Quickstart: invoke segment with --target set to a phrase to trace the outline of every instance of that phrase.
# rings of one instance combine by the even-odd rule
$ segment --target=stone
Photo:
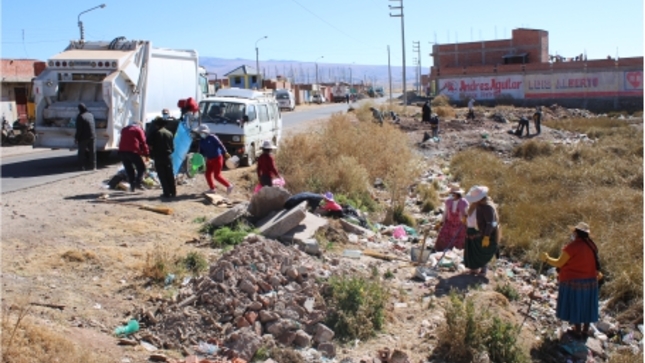
[[[243,216],[246,212],[248,207],[248,203],[241,203],[211,219],[209,223],[215,227],[219,227],[231,224]]]
[[[290,330],[294,330],[298,328],[298,324],[290,320],[285,319],[282,319],[266,324],[266,331],[271,334],[275,337],[279,337],[281,335],[285,332]]]
[[[238,288],[242,291],[250,295],[256,293],[258,288],[255,284],[253,284],[247,280],[242,280],[239,285]]]
[[[253,329],[255,333],[259,336],[262,336],[263,330],[262,324],[261,322],[256,320],[253,326]]]
[[[586,341],[586,347],[592,351],[595,355],[599,356],[604,357],[604,350],[602,346],[602,342],[600,340],[593,338],[588,338]]]
[[[290,210],[284,210],[272,216],[268,216],[257,223],[256,226],[261,234],[269,238],[278,238],[297,226],[305,219],[307,203],[306,201]]]
[[[258,318],[258,314],[252,311],[248,312],[244,315],[244,316],[251,326],[252,325],[253,325],[257,319]]]
[[[306,213],[305,219],[297,226],[278,238],[282,243],[295,243],[300,246],[304,244],[306,240],[312,239],[317,231],[329,223],[327,219],[319,217],[311,213],[307,212]]]
[[[319,323],[316,328],[316,331],[314,337],[314,341],[317,343],[321,343],[328,342],[332,340],[335,334],[332,330],[323,324]]]
[[[145,341],[141,341],[141,346],[145,347],[143,348],[150,352],[154,352],[154,351],[158,350],[158,348],[152,344],[149,343]]]
[[[262,345],[262,338],[256,334],[249,328],[244,328],[231,334],[226,344],[226,348],[230,349],[236,352],[240,358],[250,361],[257,351]]]
[[[602,321],[595,324],[596,328],[601,332],[605,334],[607,334],[612,331],[612,325],[609,323]]]
[[[261,310],[259,313],[259,317],[261,322],[264,323],[272,322],[277,320],[280,318],[279,314],[278,314],[274,312],[265,310]]]
[[[310,345],[311,341],[311,336],[304,331],[303,330],[299,330],[295,332],[295,336],[294,343],[297,347],[302,348],[308,347]]]
[[[330,342],[323,342],[325,343],[321,343],[317,346],[317,350],[322,353],[323,356],[329,358],[334,358],[336,355],[336,350],[334,344]]]
[[[322,252],[318,243],[317,240],[313,239],[308,239],[298,244],[300,250],[310,255],[315,256],[319,256],[323,253]]]
[[[291,279],[295,280],[299,275],[298,270],[294,267],[289,267],[285,273],[286,277],[287,276]]]
[[[170,359],[166,356],[162,354],[154,353],[156,354],[152,354],[149,358],[150,361],[157,362],[168,362],[169,360]]]
[[[263,187],[258,193],[253,196],[248,206],[247,211],[253,216],[259,219],[265,218],[270,212],[283,210],[285,201],[292,196],[286,189],[277,187]]]
[[[291,346],[291,345],[294,341],[296,337],[296,332],[290,331],[285,331],[277,337],[277,341],[280,343],[285,346]]]
[[[407,354],[399,350],[395,349],[392,354],[389,362],[392,363],[408,363],[410,362]]]
[[[262,309],[263,307],[263,306],[262,302],[258,301],[254,301],[246,308],[249,310],[254,311],[258,311]]]
[[[340,223],[345,231],[349,233],[352,233],[361,236],[367,236],[369,237],[374,236],[374,232],[371,231],[354,224],[346,221],[342,219],[339,219]]]
[[[239,328],[249,327],[251,325],[247,319],[243,316],[239,316],[239,317],[235,319],[235,325]]]

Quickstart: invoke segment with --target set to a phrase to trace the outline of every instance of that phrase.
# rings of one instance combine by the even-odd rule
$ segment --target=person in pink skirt
[[[442,251],[445,249],[455,247],[459,249],[463,249],[466,235],[466,229],[462,221],[466,216],[469,204],[462,196],[465,192],[457,186],[453,186],[450,191],[450,195],[445,202],[443,218],[440,231],[435,244],[435,251]],[[452,247],[450,245],[452,241]]]

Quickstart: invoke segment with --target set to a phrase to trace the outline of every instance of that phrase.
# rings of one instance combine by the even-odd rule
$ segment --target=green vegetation
[[[364,340],[374,335],[376,331],[381,330],[385,320],[385,307],[388,297],[388,293],[385,287],[376,280],[359,277],[332,277],[329,281],[330,286],[325,297],[328,302],[328,315],[326,324],[335,332],[335,336],[342,341],[348,341],[356,339]]]
[[[411,227],[415,227],[416,225],[416,221],[413,216],[406,211],[405,210],[403,206],[404,205],[399,205],[393,208],[393,219],[395,223],[400,224],[404,224]]]
[[[445,312],[446,321],[439,336],[438,345],[434,353],[451,362],[472,362],[478,352],[485,351],[488,355],[491,362],[516,363],[529,362],[528,357],[520,348],[517,341],[518,327],[508,322],[503,321],[496,317],[491,318],[488,311],[476,308],[472,300],[468,298],[464,299],[452,291]]]
[[[255,230],[247,224],[242,222],[236,224],[232,227],[223,227],[218,229],[213,232],[212,237],[211,246],[214,248],[221,248],[227,246],[233,246],[238,244],[242,242],[246,236]]]
[[[495,289],[495,291],[503,295],[511,301],[514,301],[519,299],[519,294],[515,288],[508,282],[507,281],[504,285],[498,284]]]
[[[422,203],[421,209],[423,213],[428,213],[432,211],[440,205],[440,202],[438,193],[438,189],[437,185],[433,182],[432,184],[428,184],[422,183],[417,186],[416,190]]]
[[[475,184],[491,187],[489,194],[499,205],[500,219],[504,232],[503,242],[507,251],[534,264],[539,263],[538,254],[545,251],[557,256],[570,234],[568,226],[584,221],[590,224],[592,237],[599,248],[599,255],[607,281],[600,293],[609,299],[609,308],[623,307],[640,303],[642,309],[643,278],[643,133],[621,121],[604,118],[592,119],[574,119],[544,122],[549,126],[583,133],[598,139],[593,143],[553,146],[533,140],[518,147],[514,152],[519,158],[508,164],[493,154],[475,150],[464,151],[454,156],[451,163],[451,173],[466,189]]]
[[[194,275],[197,275],[208,268],[208,261],[204,255],[199,252],[194,251],[188,253],[180,262],[183,267]]]

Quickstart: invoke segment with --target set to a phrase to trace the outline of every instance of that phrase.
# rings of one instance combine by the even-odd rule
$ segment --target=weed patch
[[[501,285],[501,284],[496,286],[495,291],[505,296],[510,301],[515,301],[519,299],[519,295],[516,289],[508,282],[504,283],[506,284]]]
[[[332,277],[329,281],[330,287],[326,293],[326,297],[329,306],[327,324],[335,332],[335,336],[342,341],[348,341],[356,339],[364,340],[374,335],[376,331],[381,330],[385,320],[385,306],[388,296],[387,290],[378,281],[361,277]]]
[[[450,107],[450,99],[447,95],[442,94],[433,98],[431,102],[431,105],[433,108],[442,106],[446,106]]]
[[[431,212],[439,206],[440,202],[436,183],[426,184],[422,183],[417,186],[417,193],[419,198],[422,202],[421,207],[422,212],[427,213]]]
[[[166,249],[157,245],[150,251],[146,253],[146,259],[143,268],[142,275],[157,283],[162,283],[168,274],[177,272],[177,264],[176,266],[177,257]]]
[[[97,255],[93,252],[89,251],[69,250],[62,254],[62,258],[69,262],[85,262],[89,260],[97,260]]]
[[[580,144],[569,147],[555,147],[549,155],[542,155],[531,160],[519,159],[507,164],[490,153],[472,150],[459,153],[451,160],[451,173],[466,188],[476,184],[491,186],[490,194],[499,205],[500,221],[504,226],[504,243],[507,251],[532,263],[538,263],[539,252],[545,251],[557,256],[570,233],[567,227],[583,220],[590,224],[592,237],[599,248],[599,255],[607,281],[601,291],[602,296],[610,298],[609,305],[611,309],[628,306],[640,300],[643,294],[643,137],[642,132],[635,132],[620,121],[600,118],[579,120],[574,119],[555,122],[551,125],[582,132],[595,128],[603,130],[599,139],[593,144]]]
[[[220,248],[226,246],[234,246],[242,242],[246,236],[254,231],[254,229],[245,223],[237,223],[233,228],[229,227],[223,227],[218,229],[213,232],[211,246],[214,248]]]
[[[277,362],[284,363],[304,363],[305,361],[301,354],[291,348],[275,347],[268,352],[268,356],[272,359]]]
[[[208,268],[208,262],[206,258],[203,254],[199,252],[194,251],[188,253],[181,261],[181,263],[185,269],[191,273],[196,276],[200,273]]]
[[[416,221],[412,215],[409,212],[405,211],[405,210],[403,205],[399,205],[393,208],[393,221],[398,224],[404,224],[411,227],[415,227],[416,225]]]

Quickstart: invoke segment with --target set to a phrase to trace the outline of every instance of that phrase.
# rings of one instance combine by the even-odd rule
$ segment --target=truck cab
[[[273,95],[268,93],[245,89],[231,88],[219,90],[214,97],[206,98],[200,102],[199,125],[207,125],[211,131],[217,135],[224,144],[229,154],[238,156],[243,165],[249,166],[254,163],[259,153],[262,142],[268,140],[277,146],[281,138],[282,126],[282,120],[278,103]]]

